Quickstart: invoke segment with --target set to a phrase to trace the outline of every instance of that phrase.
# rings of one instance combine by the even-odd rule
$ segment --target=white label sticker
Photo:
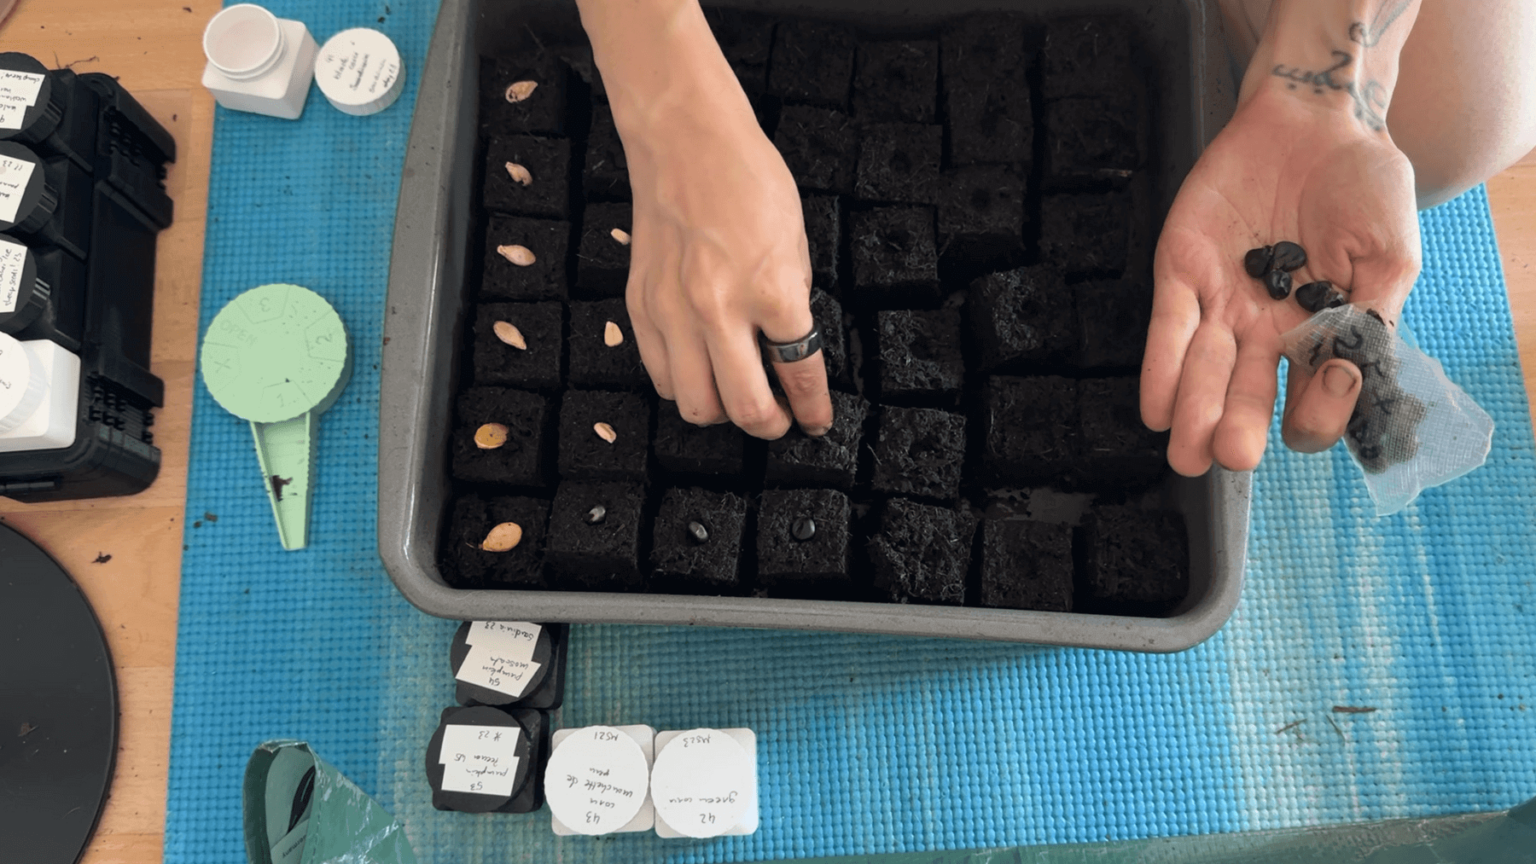
[[[658,816],[684,837],[703,838],[718,836],[734,828],[743,816],[750,798],[755,771],[751,758],[739,742],[726,733],[711,729],[695,729],[674,737],[657,756],[652,774],[651,790]]]
[[[43,83],[46,78],[45,74],[24,72],[11,70],[0,70],[0,102],[20,105],[25,108],[36,104]]]
[[[27,252],[26,246],[0,235],[0,314],[7,314],[16,311]]]
[[[27,106],[17,103],[0,101],[0,129],[9,129],[14,130],[22,128]]]
[[[439,761],[445,766],[442,790],[504,797],[512,795],[519,761],[515,754],[520,729],[516,727],[451,725],[445,728]]]
[[[399,53],[383,34],[362,27],[334,35],[323,47],[317,71],[323,91],[330,96],[358,105],[371,101],[388,92],[400,74]]]
[[[36,166],[30,161],[0,156],[0,221],[14,223],[26,189]]]
[[[637,742],[618,728],[595,726],[576,730],[562,741],[551,756],[545,771],[545,791],[553,814],[558,821],[578,834],[597,835],[615,832],[634,819],[646,800],[649,770],[644,753]]]
[[[531,660],[542,629],[540,625],[526,622],[509,622],[487,621],[483,622],[472,622],[466,637],[467,644],[494,651],[523,660]]]
[[[455,676],[459,681],[499,692],[514,698],[523,696],[541,665],[535,662],[522,660],[485,649],[478,645],[473,645]]]

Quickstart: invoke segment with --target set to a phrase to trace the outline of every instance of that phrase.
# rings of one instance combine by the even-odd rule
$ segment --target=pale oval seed
[[[499,340],[508,345],[521,350],[527,350],[526,341],[518,328],[510,322],[499,320],[493,323],[493,332]]]
[[[506,89],[504,95],[507,102],[516,103],[523,101],[530,97],[538,86],[538,82],[530,80],[525,80],[512,83]]]
[[[480,426],[476,431],[474,438],[477,447],[484,450],[497,449],[503,446],[508,438],[508,427],[499,423],[487,423]]]
[[[512,244],[514,245],[499,245],[496,252],[515,265],[522,267],[530,266],[536,262],[536,257],[532,251],[525,246]]]
[[[505,522],[492,527],[478,548],[484,551],[493,552],[502,552],[509,551],[519,545],[523,534],[523,530],[520,525],[514,522]]]
[[[615,347],[621,344],[624,340],[623,332],[617,324],[611,320],[606,322],[604,333],[604,341],[606,346],[611,347]]]
[[[604,422],[599,422],[594,425],[593,429],[597,435],[608,443],[613,444],[616,440],[617,434],[611,425]]]
[[[506,162],[505,169],[512,180],[528,187],[534,181],[530,171],[523,165],[513,162]]]
[[[610,233],[614,240],[623,245],[630,245],[631,241],[631,235],[622,229],[618,228],[614,228]]]

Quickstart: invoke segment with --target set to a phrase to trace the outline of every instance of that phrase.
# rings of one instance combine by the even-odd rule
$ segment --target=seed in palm
[[[1301,268],[1306,265],[1308,258],[1306,251],[1298,244],[1288,241],[1282,241],[1274,245],[1271,269],[1290,272]]]
[[[1291,274],[1283,270],[1273,269],[1264,278],[1265,287],[1273,300],[1285,300],[1291,292],[1292,286],[1292,279]]]
[[[1255,279],[1263,279],[1271,268],[1274,246],[1264,246],[1247,251],[1244,260],[1244,267],[1246,272]]]
[[[1295,294],[1298,304],[1308,312],[1316,313],[1328,308],[1334,308],[1345,304],[1345,300],[1342,294],[1334,288],[1329,281],[1316,281],[1295,288]]]

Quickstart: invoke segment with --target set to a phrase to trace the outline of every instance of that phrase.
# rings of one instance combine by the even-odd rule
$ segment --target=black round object
[[[11,528],[0,525],[0,697],[0,861],[34,864],[64,864],[79,861],[95,829],[113,776],[118,740],[118,715],[114,671],[101,627],[76,583],[45,553]]]
[[[49,294],[47,289],[39,283],[36,277],[37,264],[31,250],[24,243],[0,234],[0,333],[15,334],[31,324],[46,307]],[[7,281],[5,277],[17,267],[16,260],[20,258],[20,276],[16,289],[16,296],[7,303],[4,294]],[[12,311],[5,311],[8,306]]]
[[[1293,242],[1287,241],[1282,241],[1274,245],[1271,265],[1273,269],[1289,272],[1299,269],[1307,263],[1308,257],[1303,247]]]
[[[535,731],[525,728],[515,717],[495,708],[482,706],[446,710],[426,749],[425,766],[428,780],[433,792],[433,804],[436,809],[476,813],[494,812],[510,803],[519,793],[528,781],[531,770],[531,736]],[[491,726],[521,729],[514,751],[518,762],[511,795],[482,794],[442,790],[445,769],[440,759],[445,729],[450,725]]]
[[[0,129],[0,140],[12,139],[28,143],[37,143],[52,135],[62,121],[63,107],[58,101],[53,85],[53,77],[42,63],[31,56],[20,52],[0,52],[0,70],[44,75],[37,98],[33,104],[25,109],[18,129]]]
[[[1299,305],[1307,311],[1314,313],[1319,312],[1326,308],[1332,308],[1344,304],[1344,298],[1327,280],[1308,283],[1295,289],[1295,296]]]
[[[1290,295],[1292,287],[1292,278],[1289,272],[1279,269],[1274,269],[1264,276],[1265,287],[1273,300],[1283,300]]]
[[[514,697],[496,690],[456,681],[456,697],[461,704],[476,705],[508,706],[520,702],[536,692],[551,670],[553,649],[550,627],[541,626],[531,660],[539,665],[530,678],[521,696]],[[456,631],[450,650],[451,669],[456,676],[471,648],[466,639],[472,622],[464,622]]]
[[[1270,271],[1273,254],[1273,246],[1264,246],[1249,250],[1244,256],[1244,267],[1246,272],[1255,279],[1262,279]]]
[[[43,162],[31,149],[11,141],[0,141],[0,156],[23,162],[31,162],[33,169],[20,193],[20,202],[13,222],[0,217],[0,231],[9,231],[13,228],[22,233],[32,233],[42,228],[52,216],[57,207],[57,195],[45,182]],[[15,180],[7,176],[4,164],[0,162],[0,183],[18,185]]]

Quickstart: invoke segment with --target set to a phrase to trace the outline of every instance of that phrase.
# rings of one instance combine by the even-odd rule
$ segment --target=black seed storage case
[[[387,307],[380,416],[379,529],[381,557],[402,595],[424,611],[444,618],[713,625],[901,634],[1166,652],[1186,649],[1213,634],[1233,612],[1242,585],[1251,478],[1218,470],[1194,481],[1149,465],[1149,442],[1122,427],[1134,360],[1104,327],[1144,328],[1144,310],[1116,307],[1114,295],[1149,272],[1154,234],[1184,175],[1233,108],[1216,4],[1202,0],[1136,0],[916,3],[896,10],[877,0],[735,4],[771,15],[851,26],[854,36],[846,97],[826,69],[776,70],[751,39],[723,39],[762,124],[800,177],[809,225],[830,226],[844,238],[813,257],[817,287],[832,292],[850,326],[834,388],[864,414],[852,484],[809,481],[780,464],[795,442],[769,447],[716,431],[697,439],[627,375],[576,376],[599,341],[585,319],[614,321],[630,345],[627,318],[601,301],[621,295],[627,248],[597,249],[627,230],[627,175],[607,139],[604,91],[576,50],[560,71],[535,56],[540,46],[584,43],[573,7],[553,0],[444,0],[424,71],[400,194]],[[506,384],[546,406],[545,417],[512,418],[543,437],[538,486],[487,488],[454,476],[455,441],[477,430],[454,415],[465,392]],[[1033,49],[1022,72],[1008,51],[993,57],[997,80],[1022,80],[1029,89],[978,100],[960,77],[929,83],[932,60],[945,67],[941,28],[970,12],[1019,12]],[[954,314],[886,315],[887,344],[882,347],[880,311],[953,309],[976,276],[1049,266],[969,290],[976,303],[1036,311],[1056,308],[1030,291],[1059,284],[1074,302],[1040,333],[1011,332],[983,358],[964,307],[959,314],[966,374],[955,390],[953,356],[912,336],[953,331]],[[1107,98],[1094,38],[1047,58],[1038,41],[1046,21],[1079,14],[1127,15],[1145,94],[1130,92],[1108,120],[1084,99]],[[493,568],[501,563],[472,545],[494,516],[483,500],[522,500],[528,513],[556,513],[524,535],[546,553],[538,573],[461,588],[460,561]],[[551,329],[565,354],[541,376],[507,367],[484,381],[484,350],[497,344],[479,313],[519,303],[560,306],[558,328],[547,306],[528,334]],[[1025,459],[1011,451],[1035,432],[989,441],[998,426],[978,421],[989,399],[1014,412],[1016,395],[1036,391],[1068,400],[1072,434]],[[638,394],[606,409],[619,435],[639,423],[649,462],[593,468],[572,435],[593,436],[587,389]],[[541,106],[517,116],[481,95],[480,76],[502,76],[508,63],[563,79],[540,95],[589,107],[562,119]],[[548,231],[554,266],[510,269],[487,225],[515,218]],[[553,198],[522,196],[493,173],[514,149],[529,165],[567,165]],[[780,555],[776,531],[795,542],[837,547],[817,557],[838,579],[763,578]],[[904,92],[935,92],[936,113],[896,111],[870,82],[888,66]],[[733,545],[708,559],[707,578],[679,578],[677,561],[705,560],[689,544],[697,527]],[[944,125],[938,177],[887,175],[880,165],[932,162],[933,124]],[[950,466],[957,447],[967,455],[959,489],[933,469],[879,470],[875,459]],[[640,573],[565,576],[617,548]],[[901,261],[853,242],[860,227],[913,247]],[[1031,122],[1027,145],[989,146],[1000,122]],[[1064,491],[1003,490],[988,464]],[[694,501],[730,502],[713,521],[671,511]],[[1109,215],[1130,206],[1147,216],[1117,239]],[[1152,486],[1130,495],[1104,491],[1125,476],[1147,477]],[[518,137],[571,139],[568,158]],[[798,24],[773,41],[835,38]],[[859,118],[848,141],[834,140],[840,117]],[[605,517],[594,525],[588,500],[607,502]],[[710,11],[716,31],[730,34],[733,20]],[[1029,586],[1011,577],[1025,565],[1036,575]],[[818,316],[838,305],[818,293]],[[752,477],[746,489],[721,471]]]

